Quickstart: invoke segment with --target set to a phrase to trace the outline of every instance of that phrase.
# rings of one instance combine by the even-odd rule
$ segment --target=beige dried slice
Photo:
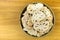
[[[31,29],[27,31],[30,35],[32,35],[36,36],[37,35],[37,31],[36,31],[32,29]]]
[[[33,14],[32,18],[32,22],[35,23],[37,21],[38,22],[44,19],[46,18],[44,17],[46,17],[44,13],[40,11],[35,11]],[[42,18],[42,16],[43,16],[43,17]]]
[[[53,16],[51,12],[47,7],[44,7],[40,10],[43,11],[45,13],[46,17],[49,21],[52,21],[53,20]]]
[[[27,25],[30,27],[33,27],[33,24],[31,20],[30,19],[27,21]]]

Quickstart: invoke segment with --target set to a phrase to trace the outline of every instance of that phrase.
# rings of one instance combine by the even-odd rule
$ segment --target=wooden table
[[[0,0],[0,40],[60,40],[60,0]],[[35,38],[37,37],[33,37],[31,36],[26,34],[22,29],[19,21],[21,21],[19,19],[21,18],[19,18],[22,11],[25,6],[30,3],[34,3],[35,2],[40,2],[45,3],[51,7],[54,13],[55,17],[55,24],[51,32],[50,32],[46,35],[42,37],[39,37]]]

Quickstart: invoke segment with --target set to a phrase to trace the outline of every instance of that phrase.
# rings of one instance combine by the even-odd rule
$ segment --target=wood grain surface
[[[60,40],[60,0],[0,0],[0,40]],[[35,38],[37,37],[33,37],[31,36],[26,34],[22,29],[19,21],[21,21],[19,19],[21,18],[19,18],[21,13],[25,6],[29,4],[30,3],[34,3],[35,2],[41,2],[46,4],[50,6],[52,9],[54,13],[55,17],[55,24],[52,30],[46,35],[42,37],[39,37]]]

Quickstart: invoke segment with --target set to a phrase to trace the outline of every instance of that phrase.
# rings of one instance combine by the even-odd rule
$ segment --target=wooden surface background
[[[0,0],[0,40],[60,40],[60,0]],[[55,24],[51,32],[46,35],[42,37],[38,37],[36,38],[37,37],[33,37],[29,35],[28,35],[23,31],[19,22],[20,17],[19,19],[19,17],[22,11],[27,4],[32,3],[34,2],[40,2],[45,3],[51,7],[54,13],[55,17]]]

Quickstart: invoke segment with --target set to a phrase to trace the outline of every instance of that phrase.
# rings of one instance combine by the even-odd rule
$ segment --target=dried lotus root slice
[[[27,8],[28,13],[32,13],[42,8],[43,6],[43,4],[42,3],[38,3],[36,4],[29,4]],[[38,5],[39,5],[39,6],[38,7]]]
[[[51,12],[47,7],[44,7],[40,10],[44,12],[49,21],[52,21],[53,20],[53,16]]]
[[[25,27],[23,29],[24,31],[28,31],[29,29]]]
[[[22,17],[22,24],[23,24],[23,27],[29,28],[28,29],[31,29],[31,27],[30,27],[32,25],[31,22],[29,21],[29,18],[30,18],[28,15],[25,15]],[[30,26],[29,26],[30,25]]]
[[[34,10],[32,11],[40,9],[44,6],[43,5],[42,3],[39,3],[35,4],[29,4],[27,8],[28,11]]]
[[[33,27],[33,24],[31,20],[30,19],[27,21],[27,25],[30,27]]]
[[[34,23],[37,21],[38,22],[44,19],[46,18],[44,17],[46,17],[44,13],[40,11],[36,11],[34,14],[33,12],[32,21]]]
[[[36,31],[32,29],[27,31],[30,35],[32,35],[36,36],[37,35],[37,31]]]
[[[52,29],[53,23],[48,21],[44,21],[43,23],[42,21],[43,27],[43,29],[41,29],[41,33],[47,33]]]
[[[22,21],[23,27],[24,27],[28,26],[26,24],[27,18],[23,17],[22,16]]]
[[[43,22],[39,22],[41,23],[37,22],[35,23],[33,27],[34,27],[35,30],[38,30],[43,32],[44,31],[48,29],[49,27],[49,22],[47,21]]]
[[[37,22],[33,25],[33,29],[37,30],[35,31],[41,31],[39,29],[40,25],[40,24],[41,23]]]
[[[25,16],[28,15],[28,11],[26,11],[21,15]]]
[[[48,32],[49,32],[50,28],[49,26],[49,22],[47,21],[46,21],[39,23],[40,22],[35,23],[33,27],[36,31],[38,31],[37,37],[38,36],[42,36],[44,34]],[[40,34],[41,35],[39,35],[39,34]]]
[[[41,27],[42,32],[47,31],[45,30],[49,29],[49,23],[50,22],[46,21],[42,23],[42,29]]]

